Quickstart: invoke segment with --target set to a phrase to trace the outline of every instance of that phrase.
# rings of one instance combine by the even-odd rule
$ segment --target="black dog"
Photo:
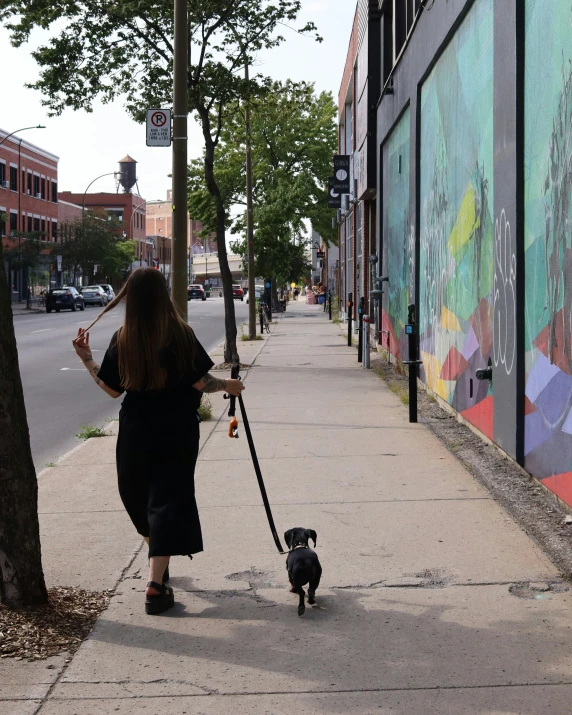
[[[307,542],[311,539],[316,546],[317,536],[315,530],[300,528],[294,528],[285,532],[284,537],[286,543],[290,550],[286,562],[289,579],[292,587],[291,592],[299,594],[298,616],[302,616],[305,612],[305,593],[303,587],[309,583],[308,594],[308,601],[311,605],[315,603],[315,592],[319,585],[322,573],[322,569],[316,553],[310,549]]]

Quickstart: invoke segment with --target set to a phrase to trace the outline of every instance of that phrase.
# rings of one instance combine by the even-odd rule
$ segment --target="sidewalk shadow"
[[[317,595],[318,607],[308,607],[305,618],[297,617],[295,595],[290,603],[273,601],[270,589],[248,592],[194,591],[184,595],[185,606],[180,606],[166,619],[179,620],[194,632],[176,632],[156,620],[140,623],[110,621],[102,617],[91,637],[92,645],[82,657],[93,658],[95,674],[98,660],[106,655],[93,646],[97,643],[122,645],[177,657],[173,679],[191,671],[196,684],[197,672],[186,658],[224,665],[205,685],[226,692],[243,692],[232,673],[233,665],[240,673],[246,668],[259,670],[266,691],[298,690],[320,692],[379,690],[379,700],[383,702],[383,690],[432,688],[476,688],[569,682],[572,659],[563,643],[557,646],[557,629],[566,632],[566,621],[552,609],[550,620],[542,620],[542,602],[535,602],[538,607],[522,608],[514,619],[495,618],[476,594],[474,603],[481,604],[471,626],[471,599],[463,591],[452,604],[434,603],[446,592],[454,595],[454,587],[439,592],[420,589],[389,593],[389,589],[337,590]],[[205,619],[235,623],[222,626],[222,636],[205,634]],[[517,711],[522,715],[538,715],[538,701],[528,703],[524,697]],[[392,705],[397,715],[409,715],[410,708],[404,691],[402,703]],[[328,700],[328,713],[347,712],[344,704]],[[192,599],[203,599],[206,607],[193,615]],[[504,710],[501,702],[495,702],[495,713],[515,713],[511,706]],[[473,707],[471,713],[490,713],[490,704]],[[511,614],[513,604],[506,602],[501,612]],[[501,598],[515,599],[506,588]],[[565,616],[563,594],[554,594],[560,601]]]

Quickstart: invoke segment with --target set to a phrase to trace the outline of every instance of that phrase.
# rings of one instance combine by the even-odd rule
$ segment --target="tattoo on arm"
[[[226,388],[226,381],[220,379],[213,376],[208,372],[202,379],[204,385],[201,390],[201,392],[206,393],[212,393],[220,391],[224,391]]]
[[[97,385],[98,385],[102,382],[98,376],[100,366],[96,364],[93,358],[87,358],[85,361],[88,370],[92,376]],[[89,365],[86,363],[93,363]]]

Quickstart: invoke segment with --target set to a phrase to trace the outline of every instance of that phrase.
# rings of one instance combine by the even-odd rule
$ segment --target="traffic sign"
[[[147,112],[146,122],[147,146],[154,146],[169,147],[171,144],[171,109],[149,109]]]

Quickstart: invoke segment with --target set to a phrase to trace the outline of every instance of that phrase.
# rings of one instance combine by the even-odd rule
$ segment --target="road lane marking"
[[[61,368],[60,371],[83,371],[84,368],[73,368],[63,367],[65,368]]]
[[[31,331],[31,334],[43,332],[53,330],[51,329],[40,329],[42,330]]]
[[[79,325],[84,324],[92,321],[86,320],[85,321],[81,321],[76,323],[77,324],[81,324]]]

